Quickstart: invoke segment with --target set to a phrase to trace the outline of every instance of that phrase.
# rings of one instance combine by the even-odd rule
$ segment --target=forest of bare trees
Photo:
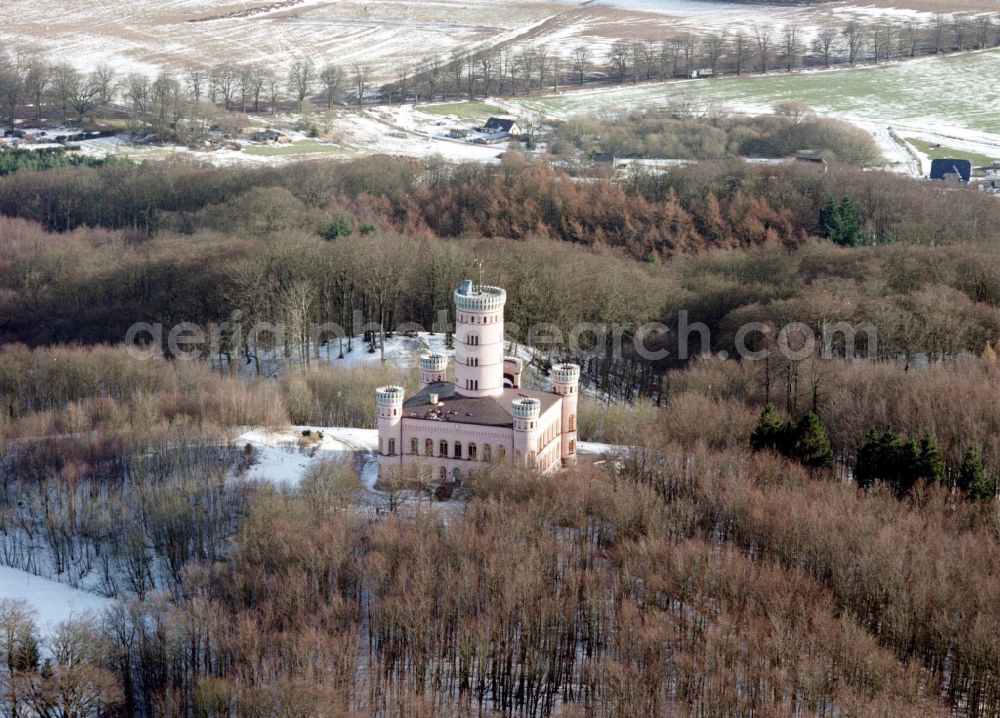
[[[111,610],[43,629],[25,604],[0,600],[0,713],[23,718],[442,716],[995,716],[1000,714],[1000,515],[996,498],[1000,466],[1000,253],[995,242],[1000,210],[992,198],[832,162],[830,169],[719,160],[613,180],[575,177],[511,151],[495,168],[387,159],[216,169],[177,162],[18,170],[0,181],[0,563],[117,598]],[[415,371],[377,360],[384,336],[406,321],[448,334],[452,292],[479,258],[490,281],[507,288],[508,340],[532,351],[531,372],[543,381],[553,361],[569,357],[584,365],[579,438],[614,444],[611,455],[542,477],[482,461],[457,498],[439,503],[419,484],[409,504],[371,511],[353,459],[315,463],[299,484],[276,487],[246,478],[259,450],[239,437],[249,427],[373,427],[373,389],[388,383],[416,388]],[[135,323],[218,327],[205,352],[186,360],[163,342],[125,348],[128,329]],[[871,326],[876,344],[846,338],[797,358],[774,351],[779,326],[821,336],[830,321]],[[619,326],[627,340],[649,321],[659,325],[645,345],[672,351],[653,362],[596,334],[581,343],[567,340],[576,325]],[[824,453],[820,462],[758,437],[766,426],[810,426]],[[872,447],[919,456],[934,470],[903,464],[904,482],[872,463]],[[763,359],[738,356],[740,329],[758,326],[751,348],[771,351]],[[830,208],[851,214],[850,242],[828,231]],[[530,332],[541,321],[562,331],[546,339]],[[366,364],[339,361],[354,351],[372,354]],[[255,326],[286,326],[284,338]]]

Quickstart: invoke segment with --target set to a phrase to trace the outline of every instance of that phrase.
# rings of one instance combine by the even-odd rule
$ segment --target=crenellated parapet
[[[504,307],[506,299],[506,293],[503,288],[492,286],[477,286],[463,282],[462,286],[455,290],[454,299],[457,309],[466,311],[479,312],[486,312],[499,311]]]
[[[376,401],[379,406],[392,406],[402,404],[405,391],[403,387],[394,385],[390,385],[376,388]]]
[[[442,382],[446,381],[447,365],[447,357],[441,354],[432,353],[423,355],[420,359],[421,381],[425,385]]]
[[[567,385],[579,383],[581,370],[579,365],[568,363],[564,363],[553,366],[552,370],[552,376],[554,384],[563,384]]]
[[[515,418],[526,419],[539,419],[541,403],[537,398],[524,397],[520,397],[512,400],[512,411]]]

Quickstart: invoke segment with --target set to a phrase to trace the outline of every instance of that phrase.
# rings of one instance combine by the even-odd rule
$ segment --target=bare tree
[[[253,112],[260,112],[260,101],[269,78],[273,74],[265,63],[253,63],[248,69],[246,80],[248,84],[249,94],[253,101]]]
[[[423,64],[421,75],[424,77],[427,89],[427,99],[433,103],[443,69],[443,62],[440,56],[435,55],[426,60]]]
[[[713,76],[717,74],[720,62],[728,42],[727,34],[724,32],[720,34],[712,34],[707,36],[703,41],[704,52]]]
[[[452,56],[445,67],[445,76],[451,80],[453,91],[456,96],[460,95],[462,91],[463,77],[465,64],[462,56],[457,50]]]
[[[966,46],[966,42],[971,23],[969,16],[964,14],[959,13],[954,15],[952,19],[951,28],[954,40],[954,45],[960,52],[965,50]]]
[[[7,57],[0,47],[0,99],[6,118],[12,128],[15,122],[17,109],[26,90],[26,82],[27,68],[19,57]]]
[[[53,68],[52,75],[51,89],[55,100],[60,106],[62,119],[67,121],[70,105],[70,99],[72,94],[73,86],[80,81],[79,71],[69,64],[64,62],[57,65]]]
[[[866,39],[866,33],[865,28],[858,23],[851,21],[843,28],[842,33],[847,46],[849,64],[854,65]]]
[[[539,83],[539,87],[543,87],[546,83],[546,78],[551,69],[553,57],[547,47],[540,46],[535,49],[535,55],[537,64]]]
[[[130,121],[133,127],[144,126],[149,112],[150,94],[151,90],[148,76],[144,73],[137,72],[128,74],[123,83],[124,91],[124,98],[128,108]]]
[[[106,64],[102,64],[97,66],[91,74],[91,77],[96,86],[97,92],[98,109],[105,111],[109,110],[114,98],[116,87],[116,71],[110,66]]]
[[[947,24],[947,20],[943,14],[939,13],[934,15],[931,21],[931,31],[935,54],[942,53],[944,46],[944,37]]]
[[[799,30],[798,26],[792,23],[787,23],[782,30],[782,45],[786,71],[791,72],[795,66],[801,49],[801,44],[799,38]]]
[[[282,85],[277,74],[269,70],[265,75],[265,87],[267,94],[270,111],[271,116],[275,114],[276,108],[281,99]]]
[[[514,56],[514,64],[511,69],[514,73],[519,74],[525,86],[526,92],[530,92],[532,85],[535,69],[536,56],[531,48],[526,48]],[[514,90],[516,95],[516,81],[514,81]]]
[[[355,90],[357,94],[357,103],[360,107],[363,103],[371,70],[370,65],[363,63],[353,63],[353,69]]]
[[[320,71],[320,81],[323,86],[328,110],[332,109],[333,104],[336,100],[341,90],[344,79],[344,74],[342,70],[339,66],[332,64],[328,64]]]
[[[920,26],[916,20],[912,19],[906,20],[900,33],[900,38],[904,38],[908,48],[908,54],[910,58],[915,57],[920,37]]]
[[[213,89],[214,101],[220,96],[226,110],[231,110],[240,86],[240,70],[231,63],[224,63],[213,68],[211,73],[210,80]]]
[[[623,40],[617,40],[611,47],[608,58],[609,63],[612,69],[618,76],[619,82],[624,82],[628,67],[628,61],[630,50],[630,42]]]
[[[572,53],[572,67],[577,79],[579,85],[583,85],[588,67],[590,52],[586,46],[577,46]]]
[[[99,81],[95,76],[95,72],[87,76],[77,75],[78,81],[71,85],[70,103],[76,112],[80,126],[83,126],[85,115],[100,105],[101,90]]]
[[[44,59],[37,55],[31,57],[28,63],[25,79],[25,91],[34,108],[35,120],[42,120],[42,107],[52,74],[51,68]]]
[[[499,65],[499,55],[494,49],[486,49],[476,54],[477,63],[483,78],[483,95],[487,97],[490,93],[491,83]]]
[[[758,66],[761,73],[767,73],[769,60],[771,52],[772,32],[771,27],[755,25],[753,28],[753,32],[758,55]]]
[[[201,98],[203,94],[207,80],[207,74],[203,68],[193,66],[188,69],[185,75],[185,82],[194,104],[195,110],[199,108]]]
[[[410,70],[410,66],[406,63],[400,63],[397,68],[395,88],[400,96],[400,102],[405,102],[407,94],[408,83]],[[390,84],[390,93],[389,102],[392,103],[392,91],[393,87]]]
[[[312,90],[312,86],[314,81],[315,71],[314,65],[311,60],[307,59],[293,62],[289,69],[288,82],[289,91],[299,104],[301,106]]]
[[[732,36],[731,43],[734,64],[737,75],[742,75],[746,63],[749,46],[748,38],[745,32],[741,30],[737,30]]]
[[[813,42],[813,50],[822,57],[824,65],[827,69],[830,65],[832,54],[836,48],[837,41],[839,37],[838,31],[832,27],[823,27],[818,30]]]
[[[645,69],[647,63],[646,59],[645,44],[637,41],[630,44],[630,52],[631,62],[633,69],[633,83],[638,83]]]
[[[975,48],[980,49],[984,48],[988,45],[992,27],[992,18],[988,15],[980,15],[976,17],[974,30],[975,34]]]

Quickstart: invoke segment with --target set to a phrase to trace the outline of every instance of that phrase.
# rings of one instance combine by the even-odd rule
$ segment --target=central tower
[[[504,389],[503,371],[504,365],[504,307],[506,299],[506,292],[498,287],[475,284],[470,280],[464,280],[455,291],[456,321],[455,343],[456,389],[463,395],[474,397],[500,396]]]

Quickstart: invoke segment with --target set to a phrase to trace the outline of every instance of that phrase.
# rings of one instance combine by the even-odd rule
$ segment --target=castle
[[[458,481],[475,472],[478,465],[484,462],[508,463],[545,472],[576,461],[576,423],[580,370],[576,364],[562,364],[552,367],[553,392],[521,389],[522,363],[518,358],[504,356],[504,308],[507,294],[502,288],[463,281],[453,294],[456,312],[455,345],[455,382],[447,380],[447,358],[439,354],[424,355],[420,361],[422,389],[407,400],[402,386],[387,386],[376,389],[379,478],[408,475],[444,481]]]

